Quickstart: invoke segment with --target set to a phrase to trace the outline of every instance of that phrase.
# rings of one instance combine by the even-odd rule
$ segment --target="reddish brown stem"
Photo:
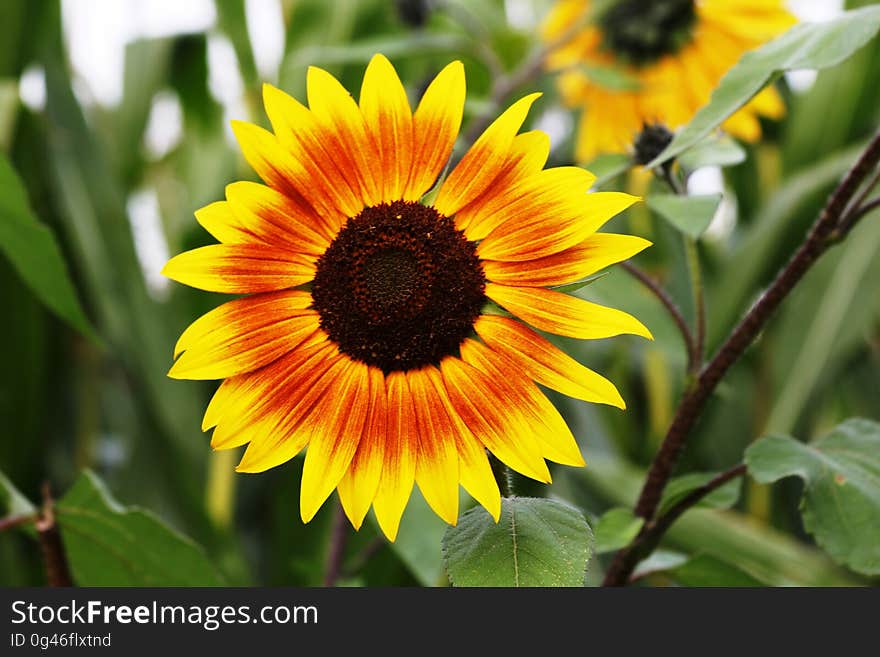
[[[697,358],[696,341],[683,315],[675,302],[668,293],[660,284],[639,268],[626,260],[620,266],[636,279],[657,298],[667,311],[678,329],[684,342],[688,363],[688,372],[692,369]]]
[[[805,240],[762,295],[733,330],[711,360],[704,366],[695,383],[685,392],[664,440],[649,469],[647,477],[635,508],[635,513],[646,520],[646,527],[653,518],[663,491],[671,475],[692,428],[722,377],[752,343],[781,303],[810,268],[829,247],[835,243],[834,233],[847,213],[847,207],[865,180],[880,160],[880,132],[878,132],[832,194],[827,204],[811,228]],[[627,547],[617,554],[606,575],[605,585],[625,585],[639,557]]]
[[[35,522],[44,563],[48,587],[66,587],[73,586],[73,583],[61,534],[58,528],[55,516],[54,502],[49,485],[47,482],[43,487],[43,506],[39,516]]]

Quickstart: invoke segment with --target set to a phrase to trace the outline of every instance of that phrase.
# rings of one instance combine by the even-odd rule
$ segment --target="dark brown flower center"
[[[622,59],[635,66],[642,66],[652,63],[665,55],[675,53],[690,40],[697,17],[694,0],[617,0],[598,18],[603,37],[603,46]]]
[[[319,313],[321,326],[342,352],[354,359],[380,368],[385,372],[414,369],[430,364],[438,364],[443,357],[457,353],[461,342],[471,334],[473,325],[485,302],[485,276],[475,252],[476,244],[467,240],[450,219],[419,203],[398,201],[366,208],[356,217],[350,218],[318,261],[312,292],[314,307]]]

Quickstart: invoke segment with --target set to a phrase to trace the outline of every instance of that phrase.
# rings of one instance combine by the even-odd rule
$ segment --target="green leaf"
[[[692,587],[763,587],[767,584],[759,580],[752,575],[737,566],[708,555],[698,555],[668,571],[669,575],[683,586]]]
[[[594,189],[600,187],[617,176],[623,173],[633,166],[633,161],[631,156],[626,154],[604,154],[597,157],[584,165],[585,168],[596,176],[596,180],[593,185]]]
[[[0,472],[0,516],[16,516],[36,513],[36,508],[12,483],[3,472]]]
[[[6,157],[0,154],[0,248],[25,282],[42,302],[59,317],[86,336],[94,338],[95,334],[81,307],[61,252],[50,229],[39,222],[30,208],[24,186]]]
[[[669,194],[662,194],[647,197],[647,203],[650,208],[659,214],[676,228],[682,232],[696,239],[708,228],[721,201],[721,194],[694,196],[681,196]]]
[[[581,512],[565,503],[546,499],[513,497],[503,499],[500,521],[496,524],[484,508],[478,507],[464,513],[457,526],[448,528],[443,539],[443,550],[450,579],[455,586],[499,586],[503,587],[558,586],[583,586],[587,563],[591,555],[592,533]]]
[[[188,538],[170,528],[150,512],[132,507],[124,507],[114,500],[101,481],[91,472],[85,471],[57,505],[57,518],[74,579],[79,586],[216,586],[224,584],[222,579],[201,548]]]
[[[710,136],[697,144],[680,157],[679,162],[686,170],[693,171],[701,167],[712,166],[718,166],[723,167],[736,165],[746,160],[747,155],[744,149],[732,138],[725,136]]]
[[[687,562],[689,557],[682,553],[671,550],[661,549],[656,549],[646,558],[639,562],[632,574],[631,580],[640,579],[654,574],[671,570]]]
[[[711,481],[718,473],[691,473],[671,479],[664,490],[659,507],[658,514],[663,514],[696,489]],[[705,496],[693,507],[724,509],[732,507],[738,501],[741,491],[741,478],[735,478]]]
[[[744,105],[779,74],[793,69],[821,69],[833,66],[845,60],[872,38],[880,28],[880,7],[874,6],[846,12],[834,20],[821,23],[804,23],[797,25],[780,37],[745,55],[722,79],[707,105],[702,108],[661,154],[648,164],[648,168],[654,168],[691,148]]]
[[[837,561],[858,572],[869,575],[880,575],[880,424],[869,419],[855,418],[841,423],[829,434],[810,444],[805,444],[788,437],[771,436],[760,439],[747,450],[745,457],[750,474],[760,483],[770,483],[789,476],[799,476],[804,482],[801,513],[805,529],[815,537],[818,544]]]
[[[644,519],[633,516],[631,508],[612,508],[600,517],[595,527],[595,542],[594,549],[596,553],[603,553],[615,551],[628,545],[638,534],[644,523]]]

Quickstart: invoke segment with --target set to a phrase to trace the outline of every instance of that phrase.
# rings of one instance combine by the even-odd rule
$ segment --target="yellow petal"
[[[301,483],[300,509],[303,522],[309,522],[339,482],[349,466],[361,440],[369,411],[370,393],[368,366],[362,363],[349,360],[333,386],[333,394],[325,394],[318,402],[315,410],[310,417],[311,421],[305,428],[310,434]]]
[[[485,315],[476,320],[474,327],[479,336],[495,351],[504,355],[522,372],[542,385],[572,397],[591,402],[608,404],[620,408],[625,408],[625,404],[615,386],[605,378],[582,365],[536,333],[515,320],[499,316]]]
[[[237,294],[265,292],[295,287],[313,279],[315,271],[314,261],[299,254],[263,244],[217,244],[199,248],[179,254],[168,261],[162,271],[163,275],[186,285],[207,291]]]
[[[405,90],[394,68],[385,56],[378,54],[371,59],[364,75],[359,103],[369,134],[377,145],[382,163],[380,182],[382,186],[382,201],[390,202],[402,199],[412,164],[413,138],[413,117]]]
[[[635,318],[625,312],[593,303],[572,296],[541,288],[521,288],[488,283],[486,287],[486,295],[505,309],[536,328],[561,335],[583,339],[600,339],[622,334],[632,334],[653,339],[649,330]]]
[[[437,395],[432,379],[440,375],[432,365],[419,370],[411,370],[406,373],[418,424],[419,438],[415,475],[416,481],[428,504],[446,522],[453,525],[457,523],[459,496],[459,466],[453,425]]]
[[[380,483],[373,504],[377,521],[385,535],[393,542],[396,538],[402,514],[410,497],[414,481],[415,467],[418,451],[418,427],[412,398],[406,376],[403,372],[390,372],[386,378],[386,385],[388,397],[387,441],[384,453],[384,463]]]
[[[477,140],[444,182],[438,194],[434,207],[444,216],[452,216],[460,209],[481,195],[501,172],[515,137],[525,119],[532,104],[542,94],[536,93],[527,96],[516,102],[494,121]]]
[[[387,398],[384,376],[380,370],[370,367],[369,375],[370,408],[363,435],[351,464],[338,485],[338,493],[344,510],[355,529],[359,529],[376,493],[382,472],[386,442]]]
[[[454,61],[446,66],[435,78],[427,88],[414,114],[413,121],[413,145],[412,164],[403,200],[415,201],[420,199],[434,184],[449,159],[460,128],[465,100],[465,72],[461,61]]]
[[[360,190],[360,200],[367,206],[376,205],[381,199],[382,191],[379,176],[381,169],[381,161],[374,142],[368,137],[363,117],[355,101],[335,77],[325,70],[312,66],[307,71],[307,90],[309,106],[319,123],[324,129],[327,142],[325,146],[331,150],[333,156],[351,177],[349,181],[352,185],[357,184]]]
[[[604,233],[595,233],[575,246],[555,254],[532,260],[510,262],[486,260],[482,264],[486,278],[493,282],[508,285],[535,287],[546,287],[575,282],[589,276],[610,265],[628,259],[652,244],[648,241],[635,236]]]
[[[442,360],[441,367],[444,381],[455,410],[475,436],[500,460],[518,472],[540,481],[550,482],[550,475],[543,460],[530,423],[520,410],[507,402],[510,395],[509,384],[503,379],[494,379],[486,373],[479,358],[479,351],[482,345],[471,340],[466,340],[462,345],[462,360],[452,357]]]

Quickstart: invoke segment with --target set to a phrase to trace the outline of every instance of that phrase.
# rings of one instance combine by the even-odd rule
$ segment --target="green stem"
[[[700,370],[703,360],[706,326],[704,292],[698,251],[695,239],[687,235],[683,235],[686,262],[690,281],[693,302],[695,333],[694,357],[691,362],[691,366],[689,374],[693,377]]]
[[[502,497],[510,497],[514,495],[513,480],[512,473],[508,467],[494,456],[490,454],[489,457],[491,468],[501,493]]]

